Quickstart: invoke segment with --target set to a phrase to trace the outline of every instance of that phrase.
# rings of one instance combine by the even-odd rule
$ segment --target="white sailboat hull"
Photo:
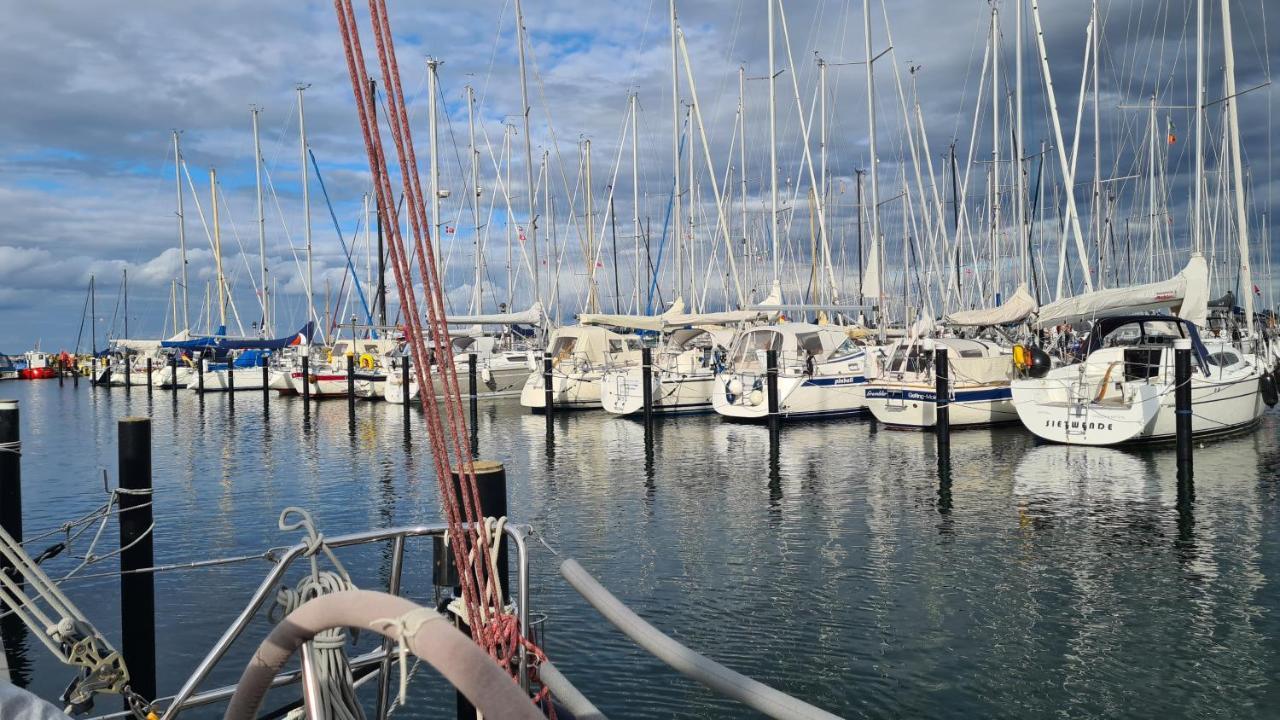
[[[865,386],[866,407],[878,421],[892,426],[915,428],[933,427],[937,425],[935,388],[924,384],[875,382]],[[973,387],[953,386],[948,405],[948,423],[950,427],[982,426],[1019,421],[1019,417],[1012,398],[1012,391],[1008,385],[986,385]]]
[[[861,413],[866,407],[865,393],[866,379],[861,373],[824,375],[815,377],[781,375],[778,379],[778,414],[785,418],[828,417]],[[712,403],[716,412],[726,417],[743,420],[762,420],[768,417],[766,377],[763,373],[753,374],[722,373],[717,375],[712,387]]]
[[[713,373],[683,373],[655,370],[651,378],[652,390],[652,411],[665,414],[707,412],[712,410],[712,395],[715,379]],[[604,373],[600,381],[601,406],[608,412],[619,415],[627,415],[642,412],[644,408],[643,369],[638,367],[624,367],[610,370]]]

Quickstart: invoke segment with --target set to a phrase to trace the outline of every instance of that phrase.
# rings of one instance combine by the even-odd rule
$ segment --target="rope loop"
[[[370,623],[370,627],[392,634],[397,644],[396,650],[400,667],[398,697],[398,705],[404,705],[407,691],[408,675],[408,639],[416,635],[427,622],[443,619],[439,613],[429,608],[418,607],[396,618],[379,618]]]

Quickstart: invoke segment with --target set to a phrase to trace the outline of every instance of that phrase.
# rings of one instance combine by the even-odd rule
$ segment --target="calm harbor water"
[[[747,674],[846,717],[1251,717],[1275,713],[1280,693],[1280,417],[1269,412],[1256,432],[1197,447],[1194,498],[1179,498],[1172,449],[1112,450],[1040,446],[1017,428],[954,433],[951,484],[939,486],[931,435],[885,430],[859,420],[785,426],[774,453],[764,427],[727,424],[714,415],[661,421],[647,452],[642,424],[596,412],[560,416],[549,445],[544,420],[507,401],[480,404],[479,454],[507,463],[513,520],[532,524],[562,554],[574,557],[638,613],[685,643]],[[25,523],[28,536],[89,512],[103,501],[103,468],[115,482],[115,420],[131,414],[153,417],[157,564],[252,553],[298,540],[276,529],[277,515],[290,504],[308,508],[328,535],[390,525],[439,521],[435,484],[420,427],[406,448],[399,406],[359,402],[353,427],[344,401],[318,402],[305,428],[301,400],[275,397],[265,418],[258,393],[209,398],[112,389],[18,381],[0,384],[0,396],[21,400]],[[629,644],[559,579],[554,555],[533,543],[534,610],[548,613],[546,650],[604,712],[615,717],[740,717],[749,713],[669,671]],[[269,567],[259,561],[156,577],[160,693],[172,694],[246,601]],[[66,583],[68,594],[113,641],[118,641],[118,580],[91,577]],[[43,697],[55,698],[72,675],[31,638],[17,650],[16,674]],[[374,588],[386,574],[386,557],[371,549],[343,556],[358,583]],[[452,716],[452,701],[437,679],[419,678],[416,698],[435,706],[401,714],[408,717]],[[262,620],[212,682],[231,682],[268,625]],[[429,548],[410,556],[409,579],[429,599]],[[58,557],[48,570],[66,573],[77,561]],[[113,559],[83,570],[87,575],[116,569]],[[101,549],[117,546],[112,522]]]

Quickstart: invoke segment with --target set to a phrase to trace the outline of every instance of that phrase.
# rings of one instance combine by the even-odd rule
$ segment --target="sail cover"
[[[951,313],[946,316],[945,323],[955,326],[981,326],[1006,325],[1020,323],[1037,311],[1038,305],[1025,284],[1020,285],[1006,301],[994,308],[982,308]]]
[[[740,310],[706,313],[685,313],[683,299],[677,299],[668,310],[659,315],[645,316],[619,315],[592,313],[583,313],[578,316],[579,322],[585,325],[596,325],[658,332],[674,328],[704,325],[729,325],[767,319],[769,313],[758,310]]]
[[[1041,307],[1036,323],[1042,327],[1110,316],[1131,314],[1164,309],[1174,309],[1178,317],[1185,319],[1198,326],[1203,326],[1207,319],[1209,295],[1208,269],[1205,259],[1199,254],[1193,254],[1185,268],[1171,279],[1144,285],[1103,290],[1060,300]]]
[[[542,304],[536,301],[529,309],[522,312],[474,315],[466,316],[447,316],[446,323],[454,325],[541,325],[545,317]]]

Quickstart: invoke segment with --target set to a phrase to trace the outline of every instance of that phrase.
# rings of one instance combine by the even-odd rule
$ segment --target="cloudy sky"
[[[0,41],[0,78],[7,92],[0,122],[0,351],[17,353],[41,341],[46,349],[89,345],[89,328],[80,329],[89,277],[96,277],[97,338],[122,334],[121,273],[129,271],[129,335],[148,338],[173,332],[171,285],[180,275],[172,131],[181,131],[188,268],[188,317],[198,331],[210,313],[204,295],[212,279],[210,168],[218,169],[224,266],[235,307],[228,324],[251,333],[262,314],[255,294],[258,254],[250,105],[259,106],[267,190],[265,232],[277,330],[300,326],[306,313],[296,85],[304,83],[307,133],[357,276],[368,281],[362,200],[369,176],[331,2],[132,3],[129,9],[72,1],[7,4]],[[526,0],[534,163],[549,154],[549,207],[539,200],[541,294],[567,319],[580,308],[592,264],[604,311],[648,304],[648,273],[635,267],[662,254],[661,300],[670,300],[674,253],[662,242],[672,186],[671,54],[666,2]],[[532,302],[532,248],[518,239],[528,207],[512,2],[412,3],[388,3],[425,181],[427,160],[426,57],[438,58],[443,227],[450,301],[465,313],[474,284],[474,239],[484,244],[484,311],[511,297],[518,307]],[[1010,108],[1014,79],[1014,2],[998,3],[1002,167],[991,180],[992,132],[990,73],[981,74],[992,16],[987,1],[896,0],[872,4],[873,48],[890,51],[875,62],[881,213],[888,265],[928,269],[928,229],[902,221],[907,208],[921,217],[897,82],[908,105],[919,99],[926,132],[912,137],[948,203],[953,143],[972,225],[985,227],[985,187],[993,182],[1010,198]],[[1103,0],[1099,80],[1102,176],[1115,197],[1098,216],[1108,229],[1104,282],[1123,281],[1186,260],[1193,117],[1183,106],[1158,110],[1161,244],[1148,248],[1149,112],[1136,105],[1185,106],[1193,101],[1194,3],[1189,0]],[[828,234],[835,282],[845,300],[858,289],[856,177],[870,165],[861,1],[785,2],[786,35],[779,17],[775,64],[784,287],[796,301],[808,293],[814,232],[801,117],[815,167],[818,161],[817,57],[827,62]],[[705,0],[679,4],[716,183],[723,194],[743,292],[758,299],[769,283],[766,1]],[[1041,141],[1047,142],[1045,221],[1036,234],[1042,285],[1053,291],[1062,198],[1055,146],[1028,19],[1024,68],[1026,176],[1035,185]],[[684,259],[693,292],[712,306],[732,294],[706,159],[696,126],[680,163],[694,160],[693,226]],[[1082,0],[1043,8],[1045,36],[1067,148],[1073,142],[1090,4]],[[1268,85],[1239,98],[1251,231],[1257,237],[1276,194],[1271,158],[1271,115],[1277,89]],[[344,317],[362,315],[333,219],[313,173],[311,188],[316,303]],[[1238,90],[1266,84],[1277,37],[1261,0],[1234,0]],[[1218,231],[1205,234],[1226,263],[1229,184],[1221,183],[1222,103],[1206,111],[1207,207]],[[1091,104],[1085,104],[1075,182],[1086,234],[1090,234],[1094,148]],[[1207,0],[1208,99],[1223,96],[1221,5]],[[474,87],[480,173],[480,232],[472,218],[466,86]],[[596,248],[584,259],[583,140],[591,141]],[[745,73],[745,214],[737,114],[740,66]],[[1007,292],[1018,244],[1011,235],[997,243]],[[1263,241],[1254,237],[1255,282],[1270,293]],[[637,183],[633,183],[628,103],[637,96]],[[681,60],[681,100],[693,100]],[[981,262],[965,272],[991,273],[997,265]],[[991,245],[978,229],[978,255]]]

